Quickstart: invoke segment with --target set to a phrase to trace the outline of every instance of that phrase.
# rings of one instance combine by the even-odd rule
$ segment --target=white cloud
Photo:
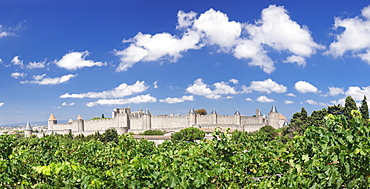
[[[324,106],[324,107],[329,106],[329,104],[321,102],[317,102],[313,100],[309,99],[310,100],[306,100],[305,102],[311,105],[315,105]]]
[[[199,49],[206,45],[209,45],[218,47],[217,52],[231,53],[235,57],[239,59],[250,59],[249,66],[259,66],[265,73],[271,73],[275,70],[274,62],[267,54],[271,51],[276,51],[292,54],[286,60],[286,62],[294,62],[301,66],[306,64],[305,58],[309,57],[319,49],[323,49],[323,46],[316,44],[313,40],[309,29],[305,26],[301,26],[296,22],[291,19],[284,7],[272,5],[262,11],[261,18],[254,24],[245,23],[229,20],[228,16],[224,13],[212,9],[200,14],[197,18],[197,13],[193,12],[186,13],[180,10],[177,15],[178,21],[176,28],[184,32],[179,36],[175,36],[165,32],[152,35],[139,32],[135,37],[122,41],[130,43],[126,49],[120,51],[116,50],[115,54],[120,57],[120,64],[116,70],[119,71],[124,71],[141,61],[156,61],[165,59],[174,62],[181,58],[183,53],[191,49]]]
[[[370,86],[366,87],[361,87],[361,88],[356,86],[352,86],[348,88],[348,89],[345,93],[346,96],[350,96],[356,101],[362,101],[364,96],[365,94],[368,100],[370,96]]]
[[[183,35],[181,39],[168,33],[161,33],[153,35],[147,34],[138,33],[135,37],[124,42],[131,42],[129,47],[121,51],[116,51],[115,55],[120,57],[121,62],[115,71],[125,71],[132,66],[138,62],[143,61],[154,61],[162,59],[166,59],[173,62],[176,62],[178,58],[182,57],[181,53],[185,52],[191,49],[198,49],[201,47],[197,45],[200,39],[199,34],[193,31],[188,31]]]
[[[156,102],[157,100],[156,98],[151,96],[150,94],[145,94],[147,95],[142,95],[126,99],[102,99],[95,102],[90,102],[86,104],[89,107],[91,107],[99,105],[121,105],[134,103],[135,104],[151,102]]]
[[[250,40],[240,40],[238,44],[235,48],[233,54],[236,58],[241,59],[251,59],[251,60],[248,64],[252,66],[258,66],[263,69],[263,71],[267,73],[271,73],[275,70],[274,63],[271,59],[266,53],[268,53],[263,49],[262,45],[254,41]]]
[[[335,57],[342,56],[348,51],[352,51],[355,55],[360,57],[363,60],[370,64],[370,56],[369,52],[370,48],[370,5],[362,9],[361,17],[357,17],[344,19],[336,18],[335,19],[334,29],[343,28],[344,30],[342,33],[334,35],[336,39],[336,41],[330,44],[329,49],[325,54],[331,55]],[[366,53],[362,54],[362,50],[366,50]]]
[[[199,78],[200,79],[195,80],[193,85],[188,86],[188,87],[186,90],[186,92],[191,93],[189,94],[204,96],[207,98],[212,99],[219,99],[223,96],[220,95],[236,94],[238,93],[235,89],[235,88],[228,85],[228,83],[224,82],[213,83],[214,90],[210,89],[207,84],[203,83],[203,80]]]
[[[76,70],[85,67],[99,66],[103,66],[107,64],[106,63],[100,62],[95,62],[91,60],[85,60],[85,58],[91,53],[87,51],[83,51],[85,52],[71,52],[67,54],[64,55],[59,61],[55,60],[55,64],[60,67],[69,70]]]
[[[250,98],[247,98],[244,100],[249,101],[254,101]]]
[[[252,25],[250,24],[246,26],[247,31],[249,32],[254,40],[262,44],[265,44],[279,51],[286,50],[296,55],[301,56],[309,56],[316,52],[314,50],[323,48],[323,47],[315,43],[312,38],[309,29],[305,26],[301,26],[291,19],[284,7],[280,6],[271,5],[262,11],[261,20],[257,21],[256,25]]]
[[[12,65],[20,66],[22,69],[24,67],[23,62],[23,60],[21,60],[20,61],[19,56],[14,56],[16,57],[12,57],[14,58],[10,61],[14,64]]]
[[[267,79],[263,81],[252,81],[250,87],[249,87],[251,90],[268,93],[269,94],[273,92],[280,93],[285,93],[287,89],[284,85],[276,83],[276,82],[270,79]]]
[[[170,104],[181,103],[185,101],[194,101],[194,99],[193,95],[187,96],[183,95],[185,96],[183,96],[180,98],[172,98],[168,97],[165,99],[158,100],[161,102],[164,102]]]
[[[294,102],[295,101],[288,100],[284,100],[284,103],[287,104],[293,104]]]
[[[201,32],[205,34],[205,40],[207,44],[214,45],[218,45],[222,48],[232,47],[236,42],[236,40],[240,37],[242,29],[240,23],[234,21],[230,21],[226,14],[219,11],[215,11],[214,9],[210,9],[204,13],[199,16],[199,18],[194,21],[193,28],[197,31]]]
[[[0,103],[0,107],[2,107],[4,104],[5,103]]]
[[[343,106],[345,105],[345,99],[343,98],[344,99],[340,99],[336,101],[335,100],[333,101],[329,101],[334,105],[338,105],[339,104]]]
[[[232,78],[228,81],[234,84],[238,84],[240,82],[236,79]]]
[[[28,69],[42,68],[46,67],[45,66],[46,61],[42,62],[30,62],[27,66]]]
[[[292,93],[288,93],[288,94],[285,95],[288,96],[295,97],[297,96]]]
[[[317,88],[308,82],[304,81],[300,81],[296,82],[294,87],[298,92],[303,93],[307,93],[309,92],[316,93],[320,92]]]
[[[96,92],[91,92],[76,94],[71,94],[67,93],[60,96],[60,98],[118,98],[132,95],[138,93],[146,91],[149,87],[145,85],[145,81],[136,81],[136,83],[132,85],[129,85],[125,83],[120,84],[119,86],[113,89],[108,91]]]
[[[319,103],[313,100],[309,99],[310,100],[306,100],[306,104],[307,103],[311,105],[318,105]]]
[[[47,75],[45,74],[41,75],[37,75],[33,76],[34,80],[32,81],[22,81],[19,83],[24,84],[29,83],[43,85],[55,85],[67,82],[68,81],[72,78],[77,76],[77,74],[74,75],[72,74],[65,75],[61,77],[51,78],[45,78],[43,77]]]
[[[158,81],[155,81],[153,84],[155,89],[159,88],[158,87]]]
[[[300,66],[304,67],[306,66],[306,62],[305,58],[304,58],[300,56],[293,55],[288,57],[287,58],[287,59],[282,62],[287,63],[297,63],[299,67]]]
[[[62,106],[72,106],[76,103],[68,103],[64,102],[63,101]]]
[[[344,94],[344,89],[342,88],[333,87],[329,87],[329,91],[328,95],[332,96],[336,96],[340,94]]]
[[[186,28],[192,25],[194,21],[197,14],[197,13],[190,11],[192,12],[186,13],[180,10],[178,13],[177,18],[178,16],[178,25],[176,27],[177,29],[181,29]]]
[[[28,74],[23,73],[15,72],[11,74],[11,78],[12,77],[16,79],[23,78]]]
[[[255,100],[259,102],[266,103],[274,102],[276,101],[271,98],[265,97],[267,96],[260,96]]]

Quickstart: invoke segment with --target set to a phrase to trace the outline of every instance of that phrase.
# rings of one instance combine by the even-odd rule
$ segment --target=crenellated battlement
[[[183,116],[171,114],[169,115],[164,115],[152,116],[152,115],[147,108],[145,112],[141,109],[132,113],[130,108],[115,108],[112,112],[112,118],[108,119],[85,120],[79,115],[76,120],[71,120],[66,124],[58,124],[57,120],[53,114],[50,115],[48,122],[49,133],[55,133],[64,132],[67,130],[73,133],[89,134],[96,131],[103,132],[110,128],[115,128],[120,133],[135,132],[142,132],[146,130],[159,130],[170,131],[177,130],[180,128],[194,127],[201,128],[213,128],[218,127],[225,128],[231,128],[252,132],[266,125],[270,125],[276,128],[283,126],[287,121],[284,116],[278,113],[276,107],[273,105],[267,117],[262,115],[259,109],[256,109],[256,115],[252,116],[243,116],[238,110],[232,115],[218,115],[214,109],[209,115],[202,115],[196,114],[193,108],[190,109],[189,113]]]

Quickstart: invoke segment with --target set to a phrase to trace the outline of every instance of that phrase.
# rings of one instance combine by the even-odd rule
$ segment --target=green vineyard
[[[129,134],[118,136],[118,140],[107,142],[93,139],[83,140],[77,137],[73,138],[67,135],[51,135],[40,138],[34,137],[18,137],[11,135],[0,135],[0,188],[7,188],[370,188],[370,131],[368,121],[361,118],[357,111],[353,111],[353,119],[348,120],[342,115],[327,115],[324,119],[325,125],[320,127],[312,126],[308,127],[302,135],[297,135],[288,140],[283,140],[279,135],[272,137],[265,134],[253,134],[241,132],[230,133],[215,131],[213,140],[202,140],[198,142],[180,142],[166,141],[159,146],[145,140],[136,140]]]

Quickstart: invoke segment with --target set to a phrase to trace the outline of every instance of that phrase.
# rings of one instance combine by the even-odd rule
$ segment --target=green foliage
[[[76,140],[77,136],[73,139],[59,135],[45,136],[41,138],[33,137],[19,137],[8,135],[0,135],[0,188],[267,188],[370,188],[370,168],[368,164],[370,160],[370,128],[368,124],[362,117],[359,111],[351,111],[352,119],[348,120],[344,115],[327,115],[323,120],[325,124],[321,126],[310,126],[302,133],[283,144],[279,135],[271,140],[267,140],[265,135],[236,131],[230,136],[228,132],[215,131],[213,140],[202,140],[196,143],[187,143],[166,141],[157,147],[154,143],[146,140],[136,140],[129,134],[117,136],[117,143],[113,142],[104,143],[93,138],[101,135],[97,134],[88,141]],[[272,130],[265,127],[264,132]]]
[[[205,132],[193,127],[188,127],[190,128],[183,129],[178,132],[175,133],[171,135],[171,140],[174,141],[191,141],[200,140],[204,138],[205,134]]]
[[[207,113],[206,109],[197,109],[196,111],[195,109],[195,113],[199,115],[207,115]]]
[[[364,97],[361,103],[361,105],[359,109],[361,113],[362,117],[362,118],[367,119],[369,119],[369,112],[367,103],[367,99],[365,95],[364,96]]]
[[[118,134],[116,130],[114,129],[109,129],[107,130],[106,130],[104,134],[101,135],[100,140],[103,142],[112,142],[110,141],[117,143],[118,143]]]
[[[142,135],[164,135],[164,132],[163,132],[159,130],[147,130],[143,132]]]
[[[275,128],[269,125],[265,125],[267,126],[263,126],[259,131],[259,134],[266,135],[267,138],[269,139],[273,139],[275,136],[277,132]]]
[[[345,115],[347,119],[352,119],[351,111],[354,110],[358,110],[356,103],[352,97],[351,96],[347,96],[345,100],[344,115],[344,117]]]
[[[99,117],[95,117],[90,119],[90,120],[94,120],[107,119],[111,119],[109,118]]]

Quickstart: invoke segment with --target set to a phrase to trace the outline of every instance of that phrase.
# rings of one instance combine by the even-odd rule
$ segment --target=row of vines
[[[354,112],[354,119],[348,120],[343,116],[329,115],[325,117],[326,127],[309,127],[302,136],[296,136],[292,139],[284,142],[277,137],[273,139],[260,135],[241,134],[235,138],[231,138],[227,132],[223,133],[216,131],[214,139],[195,142],[175,142],[167,141],[157,147],[154,143],[143,140],[135,140],[129,135],[120,135],[117,142],[102,142],[97,140],[83,141],[54,135],[41,137],[20,138],[10,135],[0,135],[0,188],[7,188],[370,188],[370,141],[369,124]]]

